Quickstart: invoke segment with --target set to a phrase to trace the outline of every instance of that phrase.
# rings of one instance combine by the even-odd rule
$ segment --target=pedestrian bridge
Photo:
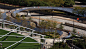
[[[48,7],[25,7],[17,10],[12,13],[13,16],[16,16],[16,13],[18,13],[25,10],[38,10],[49,9],[58,10],[66,12],[72,13],[73,9],[74,8],[70,8],[60,7],[50,7],[46,6]]]

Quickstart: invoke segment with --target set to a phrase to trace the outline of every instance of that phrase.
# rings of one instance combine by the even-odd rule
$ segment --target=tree
[[[22,22],[22,26],[27,27],[28,25],[27,20],[23,20]]]
[[[41,28],[44,29],[44,33],[45,31],[45,25],[46,25],[44,20],[42,20],[39,25],[40,25]]]
[[[57,24],[57,23],[53,21],[53,22],[49,20],[44,21],[46,20],[42,20],[40,24],[41,26],[47,28],[45,29],[52,27],[52,28],[56,28]]]
[[[6,18],[6,20],[11,21],[11,19],[8,15]]]
[[[30,25],[32,29],[36,27],[35,23],[31,22],[30,21]]]
[[[64,6],[73,6],[75,4],[74,0],[63,0],[65,1]]]
[[[17,17],[19,18],[20,17],[17,13],[16,16]]]
[[[29,16],[29,20],[32,20],[31,16],[30,18]]]
[[[59,29],[63,29],[65,27],[62,26],[62,22],[59,27]]]
[[[66,0],[0,0],[2,3],[9,3],[9,4],[20,5],[20,6],[61,6],[64,5],[64,2],[66,5],[70,5],[71,4],[72,5],[74,3],[73,0],[67,0],[67,1]],[[69,4],[69,3],[71,3]],[[68,4],[67,3],[68,3]]]
[[[73,29],[73,32],[76,33],[76,29]]]
[[[18,17],[14,17],[16,18],[16,22],[20,23],[21,21],[22,20]]]
[[[51,27],[54,28],[56,28],[57,24],[54,20],[53,22],[49,20],[44,21],[46,20],[42,20],[40,23],[40,27],[44,29],[44,32],[46,28],[47,29]]]
[[[55,5],[56,6],[61,6],[65,3],[64,2],[63,0],[53,0],[53,2]]]
[[[25,16],[23,14],[22,19],[25,19]]]
[[[86,7],[74,7],[73,13],[75,13],[79,15],[83,15],[83,18],[86,11]]]

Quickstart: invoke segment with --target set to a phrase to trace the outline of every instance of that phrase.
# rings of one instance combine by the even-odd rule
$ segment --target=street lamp
[[[52,14],[52,27],[53,25],[53,12]],[[55,36],[55,32],[54,34],[53,45],[54,45]],[[54,11],[54,10],[53,9],[53,11]],[[54,29],[55,29],[55,28],[54,27]]]
[[[74,15],[73,17],[73,32],[74,30]]]
[[[39,15],[39,27],[40,25],[40,14]],[[40,8],[39,11],[40,12]],[[38,6],[38,8],[39,8],[39,7]]]
[[[54,28],[55,32],[54,30],[54,40],[55,42],[55,38],[56,28]]]
[[[50,26],[50,30],[49,35],[50,37],[51,28]]]
[[[55,38],[56,28],[54,28],[55,32],[54,30],[54,35],[53,44],[53,46],[55,42]],[[55,47],[53,48],[55,49]]]

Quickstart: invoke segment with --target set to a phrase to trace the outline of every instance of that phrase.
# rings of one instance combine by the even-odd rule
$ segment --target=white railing
[[[35,33],[34,32],[35,30],[25,27],[19,25],[15,23],[5,20],[4,21],[0,19],[1,22],[5,22],[3,23],[4,25],[2,26],[5,26],[5,24],[12,25],[17,26],[17,28],[15,28],[16,30],[17,31],[29,33],[31,33],[27,36],[21,36],[11,35],[7,35],[10,34],[12,30],[8,33],[4,35],[0,35],[1,37],[0,38],[4,37],[5,36],[11,36],[22,37],[26,37],[24,38],[19,41],[0,41],[1,42],[17,42],[5,48],[6,49],[7,49],[15,45],[16,44],[21,42],[21,43],[37,43],[44,44],[46,43],[38,42],[23,42],[22,41],[28,37],[34,39],[41,39],[45,40],[44,36],[46,36],[41,34]],[[21,27],[31,30],[33,32],[30,32],[18,30],[16,29],[19,29]],[[29,36],[32,34],[34,35],[35,34],[41,36],[42,36],[42,38],[34,37]],[[10,24],[10,23],[11,23],[12,24]]]

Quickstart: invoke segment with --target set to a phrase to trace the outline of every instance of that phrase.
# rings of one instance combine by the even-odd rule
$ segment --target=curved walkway
[[[72,8],[68,8],[56,7],[24,7],[26,8],[22,8],[13,12],[13,15],[16,16],[16,13],[20,12],[24,10],[31,9],[29,10],[33,10],[46,9],[52,9],[61,10],[67,12],[72,13],[73,9]],[[5,20],[6,17],[6,12],[2,14],[2,15]]]
[[[25,10],[37,10],[50,9],[59,10],[67,12],[72,13],[73,9],[74,8],[70,8],[60,7],[50,7],[46,6],[48,7],[25,7],[17,10],[13,12],[13,16],[16,16],[16,13],[18,13]]]

